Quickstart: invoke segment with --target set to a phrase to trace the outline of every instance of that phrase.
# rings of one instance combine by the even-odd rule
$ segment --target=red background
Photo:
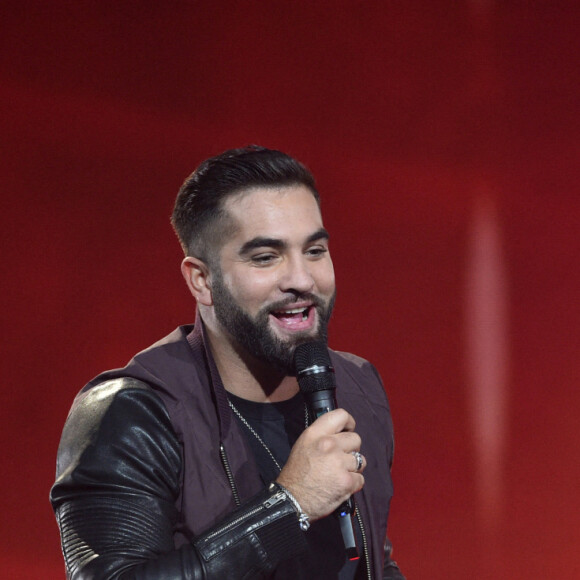
[[[397,558],[409,579],[580,578],[580,436],[576,417],[580,412],[579,131],[579,13],[576,2],[301,2],[174,2],[4,2],[0,11],[0,54],[2,303],[2,525],[0,535],[0,575],[7,578],[64,578],[57,530],[48,501],[60,431],[75,392],[99,371],[122,365],[132,354],[193,317],[194,306],[179,275],[180,250],[167,221],[178,186],[202,158],[230,147],[256,143],[285,150],[306,162],[317,176],[340,288],[330,345],[361,354],[375,363],[384,377],[396,426],[395,497],[389,526]],[[476,438],[469,409],[470,383],[466,365],[466,281],[474,209],[483,191],[494,203],[505,286],[505,421],[501,456],[496,457],[501,486],[499,515],[488,521],[479,508]]]

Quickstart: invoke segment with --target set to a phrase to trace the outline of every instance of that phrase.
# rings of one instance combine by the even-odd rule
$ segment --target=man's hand
[[[304,512],[314,521],[330,514],[345,500],[364,486],[364,478],[361,473],[367,463],[363,458],[363,467],[357,472],[357,458],[351,453],[360,450],[361,438],[354,432],[355,424],[354,418],[343,409],[337,409],[323,415],[304,431],[292,448],[288,461],[277,478],[277,482],[289,490],[296,499]]]

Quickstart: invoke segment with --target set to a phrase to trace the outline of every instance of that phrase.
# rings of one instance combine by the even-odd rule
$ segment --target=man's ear
[[[210,306],[213,304],[211,289],[209,268],[205,262],[195,257],[188,256],[182,261],[181,270],[183,276],[190,291],[199,304]]]

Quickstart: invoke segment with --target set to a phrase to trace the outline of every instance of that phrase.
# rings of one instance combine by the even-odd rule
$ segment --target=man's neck
[[[226,390],[241,398],[256,402],[278,402],[290,399],[297,394],[299,387],[295,377],[285,375],[277,369],[248,355],[244,356],[239,353],[227,339],[214,331],[210,326],[206,324],[206,332],[212,354],[223,384]]]

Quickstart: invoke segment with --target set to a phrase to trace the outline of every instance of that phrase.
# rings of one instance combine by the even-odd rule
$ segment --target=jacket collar
[[[231,432],[232,424],[234,418],[229,406],[227,394],[209,345],[206,327],[198,310],[196,310],[196,317],[193,329],[188,333],[186,338],[195,358],[200,362],[202,359],[209,371],[210,385],[215,400],[219,424],[220,438],[223,442]]]

